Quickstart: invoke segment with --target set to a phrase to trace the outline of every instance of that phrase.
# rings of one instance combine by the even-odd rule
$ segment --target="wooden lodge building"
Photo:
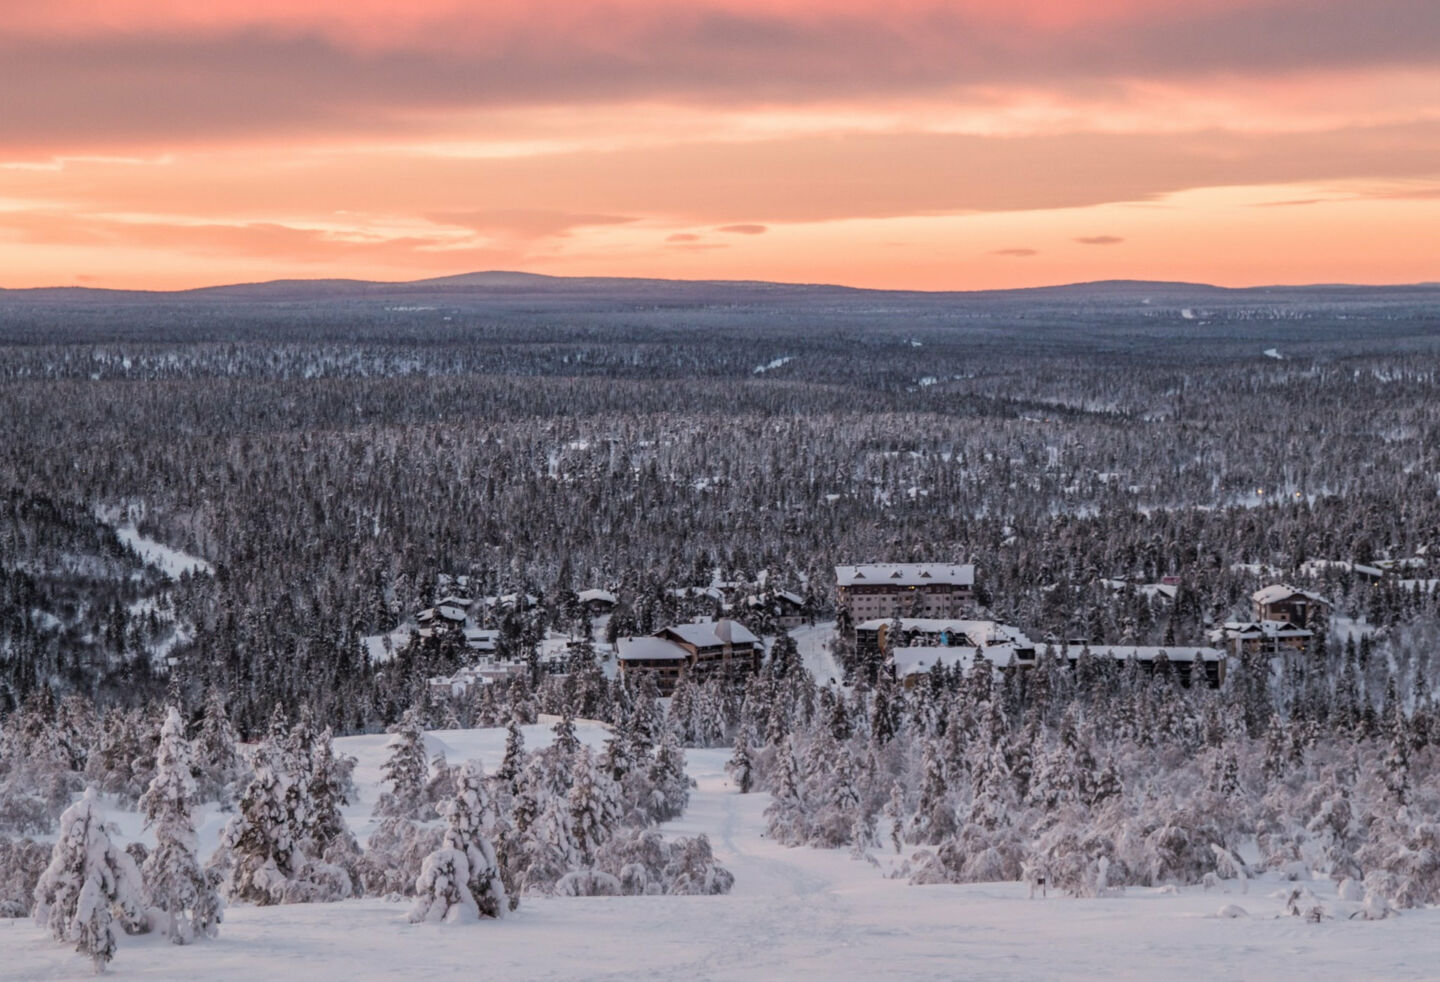
[[[864,564],[835,567],[837,604],[849,611],[852,621],[856,623],[877,618],[909,617],[924,618],[960,618],[969,609],[973,598],[975,567],[971,564]]]
[[[662,629],[651,636],[619,638],[616,643],[617,661],[622,675],[628,676],[641,671],[654,674],[660,696],[670,696],[682,677],[702,679],[711,673],[728,670],[747,675],[759,671],[764,652],[761,640],[742,625],[727,619],[717,621],[676,625]]]
[[[1312,629],[1331,613],[1331,604],[1319,595],[1285,585],[1275,584],[1263,588],[1252,595],[1255,622],[1286,622],[1298,629]]]

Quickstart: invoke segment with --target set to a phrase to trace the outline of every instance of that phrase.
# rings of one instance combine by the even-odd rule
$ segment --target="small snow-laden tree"
[[[19,918],[28,916],[34,903],[34,891],[41,874],[49,862],[51,849],[49,845],[26,839],[12,840],[0,835],[0,918]]]
[[[53,848],[51,861],[35,887],[35,923],[49,929],[57,940],[75,943],[77,952],[90,956],[97,972],[103,972],[116,950],[115,922],[117,918],[125,930],[136,934],[146,926],[141,878],[130,855],[113,844],[106,828],[94,786],[61,815],[59,836]]]
[[[701,834],[690,838],[677,838],[670,845],[670,856],[663,872],[667,885],[666,893],[676,895],[716,895],[729,893],[734,883],[734,875],[715,861],[707,835]]]
[[[116,708],[107,712],[104,718],[98,751],[90,755],[86,765],[86,779],[101,791],[112,795],[124,805],[133,805],[146,788],[153,774],[158,723],[141,710],[124,710]]]
[[[361,850],[340,809],[351,801],[354,794],[353,771],[357,759],[343,754],[335,755],[331,730],[327,727],[319,735],[309,756],[310,773],[305,777],[308,790],[308,803],[303,845],[305,853],[345,871],[357,896],[363,892],[358,869]]]
[[[498,786],[497,790],[514,794],[514,783],[525,763],[524,737],[518,718],[512,715],[508,723],[506,745],[503,758],[493,777]]]
[[[447,824],[443,845],[466,854],[468,875],[466,886],[480,916],[502,918],[509,906],[492,837],[495,820],[493,804],[486,790],[486,780],[481,762],[472,760],[455,769],[453,799],[443,803],[441,810]]]
[[[423,922],[469,923],[477,921],[481,914],[467,884],[470,878],[469,862],[465,851],[444,845],[425,857],[415,885],[415,900],[409,913],[410,922]]]
[[[1355,826],[1350,792],[1334,769],[1329,769],[1318,785],[1308,793],[1302,805],[1303,812],[1310,816],[1305,822],[1306,842],[1302,851],[1311,865],[1326,872],[1336,881],[1362,876],[1355,853],[1361,844]]]
[[[808,840],[809,832],[809,822],[806,804],[801,791],[801,781],[790,738],[785,737],[777,749],[771,803],[765,810],[768,834],[773,839],[787,845],[798,845]]]
[[[303,855],[299,853],[289,804],[291,780],[281,767],[282,751],[267,737],[255,750],[252,763],[254,775],[239,799],[238,812],[227,824],[221,835],[219,846],[209,865],[223,873],[229,898],[265,905],[281,903],[289,880],[295,877],[303,863]]]
[[[814,787],[810,797],[821,802],[811,817],[808,839],[809,844],[821,848],[834,848],[848,844],[862,845],[854,839],[857,821],[863,826],[866,818],[856,780],[854,763],[847,746],[829,741],[834,750],[834,759],[827,782],[821,787]]]
[[[173,944],[185,944],[197,938],[214,937],[223,916],[223,904],[211,879],[199,864],[193,812],[196,786],[192,776],[192,755],[179,711],[171,706],[161,730],[155,774],[139,803],[148,827],[155,829],[156,845],[141,867],[146,897],[163,918],[166,933]]]
[[[741,794],[747,794],[752,790],[754,765],[752,754],[747,735],[742,727],[737,731],[732,756],[726,764],[726,769]]]
[[[1411,824],[1404,810],[1395,820],[1375,819],[1371,824],[1371,840],[1361,851],[1361,863],[1366,869],[1364,884],[1368,893],[1386,900],[1396,908],[1414,908],[1440,903],[1440,824],[1423,822]]]
[[[596,849],[608,838],[619,818],[619,805],[616,790],[607,776],[599,772],[587,747],[576,753],[568,799],[571,836],[579,863],[587,866],[592,863]]]
[[[238,748],[238,738],[227,712],[223,695],[217,687],[211,686],[206,693],[204,713],[199,731],[195,740],[193,769],[196,780],[198,801],[215,801],[225,812],[232,809],[236,787],[244,778],[247,768],[245,760]]]
[[[1065,807],[1033,845],[1027,860],[1032,886],[1038,886],[1042,876],[1046,886],[1056,888],[1076,897],[1096,897],[1105,895],[1121,882],[1122,867],[1117,863],[1117,845],[1105,829],[1096,827],[1096,819],[1086,810],[1073,804]]]
[[[892,784],[890,795],[884,807],[884,813],[888,828],[888,838],[897,856],[902,850],[907,817],[907,811],[905,806],[904,787],[897,781]]]
[[[918,804],[910,822],[907,839],[911,843],[932,845],[942,842],[956,831],[957,821],[951,794],[946,777],[944,762],[945,749],[940,741],[930,738],[925,744],[922,760],[922,774]]]
[[[557,881],[568,872],[580,865],[571,827],[568,802],[565,797],[551,794],[546,797],[536,818],[521,838],[518,854],[519,875],[514,878],[523,892],[548,894],[552,892]]]
[[[382,776],[391,786],[391,790],[382,794],[375,805],[376,816],[397,817],[426,820],[436,817],[434,806],[426,797],[425,791],[430,771],[428,759],[424,745],[424,735],[418,710],[412,708],[406,711],[401,720],[393,729],[393,735],[388,744],[389,756],[382,766]]]
[[[670,894],[681,895],[711,895],[729,892],[734,880],[733,875],[715,861],[708,839],[703,835],[692,838],[679,838],[668,842],[660,832],[652,829],[624,829],[606,842],[596,854],[596,870],[617,879],[622,894],[629,896]]]
[[[685,770],[686,760],[677,736],[672,730],[667,728],[656,749],[654,758],[648,770],[648,775],[651,786],[650,820],[657,823],[669,821],[682,815],[689,801],[689,779]]]
[[[424,859],[442,845],[444,830],[432,824],[423,825],[405,818],[391,817],[382,820],[370,837],[356,864],[361,893],[371,896],[410,895],[414,892]]]

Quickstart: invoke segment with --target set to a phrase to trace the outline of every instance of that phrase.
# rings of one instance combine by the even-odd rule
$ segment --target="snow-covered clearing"
[[[832,681],[839,683],[844,677],[844,673],[832,654],[829,645],[836,633],[836,621],[823,621],[812,625],[793,628],[788,632],[794,639],[803,664],[819,685],[825,685]]]
[[[766,794],[738,795],[723,773],[729,750],[687,750],[690,772],[698,784],[685,818],[664,827],[667,833],[709,835],[716,855],[737,877],[733,893],[722,897],[529,898],[505,921],[459,926],[407,923],[407,904],[370,899],[333,904],[231,908],[216,940],[177,948],[156,936],[123,938],[110,972],[126,979],[252,982],[257,979],[364,980],[403,977],[411,982],[469,977],[526,980],[770,980],[774,979],[1057,980],[1304,979],[1308,982],[1437,978],[1435,940],[1440,910],[1413,911],[1381,922],[1336,920],[1313,924],[1279,914],[1279,880],[1251,881],[1249,894],[1135,889],[1112,900],[1030,899],[1021,883],[916,887],[884,875],[895,860],[880,853],[879,866],[850,858],[848,852],[784,848],[765,837]],[[0,922],[0,980],[91,979],[90,964],[26,920]],[[357,756],[362,798],[346,815],[362,835],[368,832],[386,736],[337,739],[337,749]],[[429,745],[455,761],[478,754],[492,767],[504,749],[503,729],[434,732]],[[543,746],[550,738],[548,723],[525,728],[527,747]],[[576,733],[591,746],[604,739],[603,726],[581,723]],[[1226,904],[1237,904],[1250,914],[1233,920],[1214,916]],[[208,816],[201,850],[212,847],[217,816]],[[1306,883],[1323,898],[1334,898],[1329,883]],[[128,833],[138,824],[120,815]]]
[[[213,566],[204,559],[171,547],[142,535],[134,525],[126,523],[115,527],[116,536],[126,544],[148,565],[158,568],[172,578],[177,578],[186,571],[195,574],[214,574]]]

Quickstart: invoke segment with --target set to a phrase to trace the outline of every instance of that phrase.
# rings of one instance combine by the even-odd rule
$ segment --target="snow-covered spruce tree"
[[[884,815],[887,821],[889,841],[897,855],[902,851],[907,814],[904,799],[904,790],[901,784],[897,781],[892,784],[890,795],[884,807]]]
[[[508,723],[506,745],[501,764],[493,776],[495,781],[506,786],[505,790],[512,794],[514,790],[514,782],[525,762],[524,738],[518,718],[512,715]]]
[[[495,851],[489,839],[492,816],[482,767],[476,760],[456,769],[454,798],[440,804],[448,827],[440,847],[426,857],[416,883],[416,900],[409,914],[412,921],[468,922],[483,917],[501,918],[510,908]]]
[[[425,857],[415,885],[416,898],[409,913],[411,922],[427,922],[466,923],[479,920],[478,908],[466,885],[469,878],[468,861],[464,852],[443,845]]]
[[[131,857],[113,844],[107,831],[95,788],[89,787],[83,797],[61,815],[59,836],[52,851],[52,858],[35,889],[35,923],[49,929],[57,940],[74,943],[78,952],[91,957],[97,972],[103,972],[116,951],[115,920],[131,933],[137,933],[146,926],[142,900],[143,888],[139,873]]]
[[[156,844],[141,868],[146,898],[162,917],[164,930],[173,944],[185,944],[197,938],[215,937],[224,907],[213,883],[198,861],[193,812],[195,800],[191,750],[184,734],[184,724],[177,709],[170,706],[161,731],[155,775],[139,803],[148,825],[155,832]]]
[[[340,810],[341,806],[350,803],[354,790],[352,773],[357,760],[352,756],[335,754],[331,730],[327,727],[316,739],[308,760],[310,771],[305,777],[307,793],[303,846],[306,854],[343,870],[350,879],[353,893],[357,895],[363,892],[358,870],[361,851]]]
[[[519,835],[518,849],[513,853],[516,869],[511,881],[519,885],[521,892],[552,893],[559,878],[580,865],[572,831],[569,804],[565,796],[543,790],[538,813],[525,831]]]
[[[688,803],[689,797],[689,779],[685,770],[685,755],[673,730],[666,728],[648,771],[649,780],[652,787],[650,810],[650,819],[658,824],[681,816]]]
[[[223,695],[217,687],[211,686],[206,693],[204,715],[195,741],[193,770],[196,778],[198,801],[216,801],[223,811],[232,809],[236,786],[244,777],[246,764],[238,748],[238,738],[227,712]]]
[[[378,816],[389,816],[424,820],[435,817],[434,804],[427,799],[425,792],[430,770],[418,711],[412,708],[406,712],[393,730],[393,735],[388,744],[390,755],[382,766],[382,777],[391,784],[391,790],[381,795],[377,802],[374,813]]]
[[[576,754],[568,800],[571,836],[577,861],[582,865],[589,866],[593,861],[596,849],[608,838],[618,819],[619,809],[617,791],[610,779],[599,771],[587,747]]]
[[[226,891],[230,898],[265,905],[282,903],[288,882],[296,876],[303,862],[295,837],[296,828],[288,804],[291,780],[283,769],[283,751],[268,737],[255,749],[252,761],[253,776],[239,799],[238,812],[222,832],[219,848],[209,864],[225,873]]]
[[[469,867],[468,887],[481,916],[502,918],[507,909],[514,909],[508,903],[492,838],[494,823],[494,806],[487,793],[483,768],[479,761],[470,761],[456,769],[454,798],[445,805],[444,816],[448,827],[445,836],[445,843],[466,854]]]
[[[956,817],[944,766],[944,748],[939,740],[926,740],[922,761],[922,775],[919,800],[906,837],[909,842],[916,844],[938,844],[957,831]]]
[[[772,782],[772,800],[764,813],[767,820],[767,834],[773,839],[787,845],[797,845],[809,840],[809,819],[801,788],[801,781],[790,738],[786,736],[776,750],[775,776]]]
[[[742,727],[737,731],[732,756],[726,765],[726,769],[741,794],[747,794],[752,790],[754,781],[753,773],[754,765],[752,754],[745,731]]]

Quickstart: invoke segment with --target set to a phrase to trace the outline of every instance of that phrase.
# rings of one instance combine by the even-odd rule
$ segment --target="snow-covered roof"
[[[488,650],[492,651],[496,648],[500,632],[495,629],[485,629],[474,627],[468,627],[462,632],[468,647],[479,650]]]
[[[1329,605],[1328,601],[1320,595],[1282,584],[1272,584],[1257,591],[1251,596],[1254,602],[1266,605],[1284,601],[1296,596],[1302,597],[1312,602]]]
[[[1375,566],[1340,560],[1332,560],[1314,559],[1302,563],[1300,569],[1305,576],[1321,576],[1326,570],[1331,568],[1354,573],[1371,578],[1381,578],[1385,571]]]
[[[726,595],[718,588],[711,586],[694,586],[674,588],[669,591],[670,595],[683,599],[704,596],[723,601]]]
[[[936,618],[901,618],[898,623],[903,632],[930,635],[946,634],[969,639],[974,644],[991,644],[1012,643],[1022,646],[1033,644],[1019,628],[987,620],[967,620]],[[862,622],[856,627],[856,631],[877,631],[883,627],[888,629],[895,624],[895,619],[880,618]]]
[[[457,623],[462,623],[468,618],[465,611],[458,607],[447,605],[438,605],[435,607],[427,608],[418,612],[415,618],[421,623],[429,623],[437,618]]]
[[[1012,645],[998,645],[993,647],[980,648],[969,646],[916,646],[896,648],[892,653],[891,662],[897,678],[928,672],[937,663],[951,669],[958,667],[968,674],[979,656],[998,670],[1016,663],[1016,652]]]
[[[709,647],[726,644],[756,644],[760,640],[744,626],[732,620],[723,619],[719,621],[673,625],[662,630],[659,635],[670,633],[687,643],[700,647]]]
[[[452,594],[446,596],[438,601],[438,605],[443,606],[449,606],[463,608],[468,608],[474,603],[473,599]]]
[[[933,584],[943,584],[973,586],[975,570],[974,564],[875,564],[841,565],[835,567],[837,584],[842,587],[861,585],[919,586]]]
[[[617,599],[614,593],[601,589],[588,589],[581,592],[577,595],[577,599],[582,603],[601,602],[613,605],[617,603]]]
[[[1172,646],[1096,645],[1087,646],[1090,654],[1098,658],[1108,658],[1122,661],[1132,659],[1143,661],[1155,661],[1162,653],[1172,662],[1218,661],[1224,657],[1224,653],[1214,647]],[[1078,657],[1083,649],[1072,648],[1067,650],[1070,657]]]
[[[619,661],[681,660],[688,659],[690,654],[686,649],[673,642],[660,637],[620,637],[616,643],[617,657]]]
[[[1287,621],[1265,620],[1267,621],[1226,621],[1221,628],[1209,632],[1209,638],[1213,641],[1236,640],[1251,640],[1263,638],[1303,638],[1313,636],[1313,632],[1307,629],[1302,629]]]

